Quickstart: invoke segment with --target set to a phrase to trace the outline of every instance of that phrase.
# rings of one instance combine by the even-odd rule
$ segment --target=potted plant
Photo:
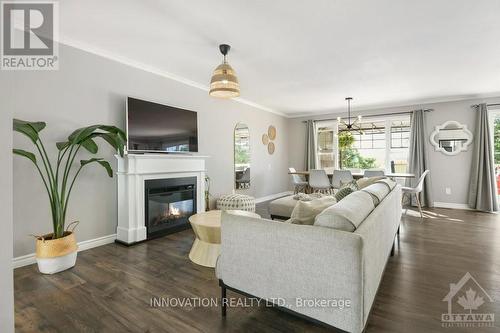
[[[96,157],[84,160],[80,160],[79,164],[74,163],[76,157],[81,148],[92,154],[98,153],[98,146],[95,139],[102,139],[109,144],[123,157],[125,141],[125,133],[120,129],[114,126],[100,125],[93,125],[75,130],[64,142],[57,142],[56,146],[58,150],[57,158],[52,162],[39,135],[46,126],[46,122],[31,122],[13,119],[13,130],[23,134],[28,137],[35,147],[38,157],[34,153],[19,149],[13,149],[14,154],[25,157],[33,163],[40,176],[48,195],[52,216],[53,229],[51,233],[36,237],[36,256],[39,272],[47,274],[52,274],[65,270],[74,266],[76,262],[77,246],[74,234],[74,228],[78,222],[72,222],[65,230],[66,215],[70,196],[76,180],[82,169],[91,164],[98,164],[106,170],[109,177],[113,177],[113,171],[109,163],[102,158]]]

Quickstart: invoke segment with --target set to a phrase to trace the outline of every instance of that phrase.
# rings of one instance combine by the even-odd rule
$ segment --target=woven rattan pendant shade
[[[233,68],[227,63],[226,59],[226,55],[230,47],[227,45],[221,45],[220,48],[224,56],[224,61],[214,71],[211,79],[209,95],[214,97],[221,98],[231,98],[240,96],[240,89],[237,77],[235,72]]]

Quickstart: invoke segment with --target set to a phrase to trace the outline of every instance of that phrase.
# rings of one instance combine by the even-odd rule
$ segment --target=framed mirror
[[[235,189],[246,189],[250,188],[250,171],[251,161],[250,140],[250,136],[249,129],[247,125],[243,123],[237,123],[234,130],[234,159]]]
[[[474,138],[472,132],[467,129],[467,126],[456,121],[448,121],[440,125],[436,126],[430,137],[431,144],[434,146],[436,151],[439,151],[447,155],[456,155],[463,151],[467,151],[468,147]]]

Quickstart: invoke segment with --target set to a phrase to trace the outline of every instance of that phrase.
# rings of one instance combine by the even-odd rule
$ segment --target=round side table
[[[211,210],[213,211],[204,212],[193,215],[188,218],[196,237],[189,255],[191,261],[199,265],[207,267],[215,267],[216,261],[220,253],[221,233],[221,210]],[[260,218],[260,215],[251,212],[236,210],[227,210],[228,213],[238,215]]]

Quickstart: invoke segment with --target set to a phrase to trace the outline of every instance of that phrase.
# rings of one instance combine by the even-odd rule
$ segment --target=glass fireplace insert
[[[148,239],[168,234],[186,229],[190,227],[188,219],[190,216],[196,213],[196,177],[184,177],[182,178],[154,179],[145,181],[145,214],[147,233]]]

